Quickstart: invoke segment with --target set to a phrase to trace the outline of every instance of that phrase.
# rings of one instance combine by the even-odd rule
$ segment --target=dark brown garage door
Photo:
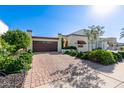
[[[57,42],[49,41],[33,41],[33,52],[46,52],[57,51]]]

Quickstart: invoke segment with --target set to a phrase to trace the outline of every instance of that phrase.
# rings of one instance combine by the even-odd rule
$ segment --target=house
[[[85,34],[83,29],[80,30],[67,35],[58,34],[58,37],[46,37],[32,36],[32,32],[31,30],[27,30],[27,32],[31,38],[32,39],[32,43],[30,47],[28,47],[34,51],[32,52],[46,52],[55,51],[62,52],[63,48],[62,50],[62,41],[63,39],[64,47],[70,46],[74,46],[77,47],[78,51],[80,51],[84,52],[89,51],[96,48],[108,49],[108,47],[110,47],[109,43],[107,43],[113,40],[115,40],[114,43],[116,43],[116,38],[114,39],[109,38],[111,37],[104,38],[106,37],[98,37],[97,40],[90,42],[92,41],[88,40],[88,38],[86,34]]]
[[[8,31],[9,27],[1,20],[0,21],[0,35]],[[1,44],[0,47],[1,49]]]
[[[27,30],[28,35],[31,37],[32,41],[32,43],[30,47],[28,48],[30,49],[34,52],[45,52],[58,51],[58,44],[59,38],[55,37],[42,37],[36,36],[32,36],[32,31],[31,30]]]
[[[62,39],[63,41],[64,47],[73,46],[75,46],[78,50],[79,51],[85,52],[87,51],[91,51],[93,49],[97,48],[108,49],[115,50],[117,45],[117,41],[115,37],[104,37],[98,36],[96,40],[92,41],[88,39],[88,37],[85,32],[84,29],[80,29],[82,30],[79,30],[75,32],[71,33],[67,35],[58,34],[58,37],[46,37],[32,36],[32,30],[27,30],[27,34],[30,36],[32,41],[30,46],[27,48],[30,49],[34,52],[49,52],[53,51],[62,52],[63,48],[62,50]],[[8,27],[4,22],[0,20],[0,34],[2,34],[7,31],[8,31]]]
[[[7,32],[9,28],[8,27],[1,19],[0,22],[0,34],[2,34],[6,32],[6,30]]]

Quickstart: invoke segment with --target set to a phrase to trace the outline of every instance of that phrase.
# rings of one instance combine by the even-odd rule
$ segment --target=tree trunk
[[[88,51],[90,51],[90,46],[89,43],[90,45],[89,39],[88,37]]]
[[[92,51],[93,49],[93,39],[92,41]]]
[[[96,41],[96,49],[97,47],[97,39]]]

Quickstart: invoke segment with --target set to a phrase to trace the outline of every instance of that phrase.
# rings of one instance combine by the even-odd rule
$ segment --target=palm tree
[[[91,25],[93,26],[89,26],[88,28],[90,31],[91,36],[90,34],[91,41],[92,49],[94,48],[93,45],[94,41],[97,39],[96,32],[97,34],[96,30],[95,25]]]
[[[104,27],[105,26],[98,26],[100,25],[96,26],[97,32],[98,37],[103,35],[105,31],[103,31]],[[96,42],[96,46],[97,44],[98,39]]]
[[[90,51],[90,45],[89,47],[91,36],[91,30],[85,29],[83,29],[85,34],[87,35],[88,39],[88,51]]]
[[[103,35],[104,31],[102,29],[105,27],[101,26],[97,25],[99,26],[97,26],[93,25],[88,27],[91,32],[91,35],[92,47],[93,50],[93,44],[95,40],[95,48],[97,48],[97,43],[99,36]]]
[[[120,33],[120,39],[124,37],[124,28],[120,29],[123,31]]]

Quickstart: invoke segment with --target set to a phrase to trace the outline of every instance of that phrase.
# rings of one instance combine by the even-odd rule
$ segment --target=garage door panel
[[[33,52],[46,52],[53,51],[57,51],[57,42],[45,41],[33,41]]]

